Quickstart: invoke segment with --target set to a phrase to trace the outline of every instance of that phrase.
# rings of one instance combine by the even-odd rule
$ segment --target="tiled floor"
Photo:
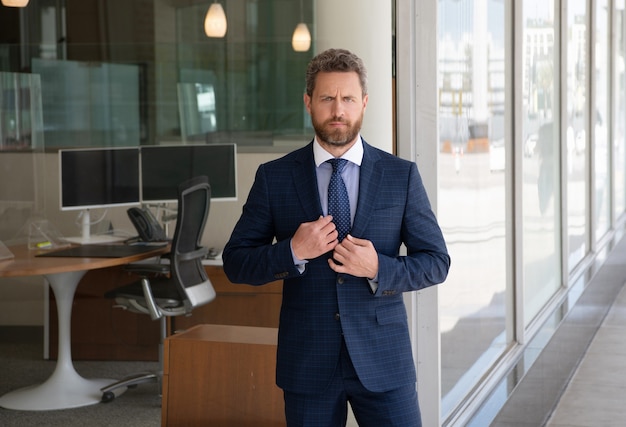
[[[547,425],[549,427],[620,427],[626,425],[626,287],[623,287],[591,343],[585,356],[574,374]]]
[[[569,292],[528,343],[517,362],[467,426],[472,427],[589,427],[626,426],[626,322],[626,237],[619,235],[604,248],[571,285]],[[493,417],[490,411],[498,412]]]

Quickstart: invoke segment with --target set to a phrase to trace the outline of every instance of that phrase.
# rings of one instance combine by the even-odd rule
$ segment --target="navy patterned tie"
[[[341,176],[341,173],[348,161],[344,159],[331,159],[327,161],[332,165],[333,169],[328,188],[328,213],[332,216],[339,235],[337,240],[342,241],[349,232],[351,225],[351,219],[349,198],[345,184]]]

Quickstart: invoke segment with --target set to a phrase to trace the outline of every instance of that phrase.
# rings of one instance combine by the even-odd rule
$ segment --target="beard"
[[[360,131],[362,124],[363,117],[362,115],[354,122],[350,122],[343,119],[334,117],[323,123],[318,121],[312,116],[312,124],[316,134],[321,141],[330,145],[339,147],[347,145],[355,140]],[[346,128],[342,129],[332,128],[327,125],[332,122],[340,122],[346,125]]]

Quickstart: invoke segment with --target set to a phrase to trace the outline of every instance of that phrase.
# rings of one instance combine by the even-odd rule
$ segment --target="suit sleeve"
[[[289,239],[274,241],[276,233],[270,203],[270,194],[267,181],[265,166],[261,165],[257,171],[254,182],[240,218],[236,224],[231,236],[223,251],[223,265],[225,273],[231,282],[255,285],[261,285],[273,281],[301,275],[293,261]]]
[[[407,250],[407,255],[391,256],[379,253],[379,268],[378,287],[375,296],[393,295],[400,292],[417,290],[441,283],[446,279],[450,265],[450,259],[442,233],[432,209],[416,165],[412,163],[408,177],[407,194],[401,229],[401,239]]]

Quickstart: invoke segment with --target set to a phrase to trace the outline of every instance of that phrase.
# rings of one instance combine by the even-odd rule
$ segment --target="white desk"
[[[25,245],[9,247],[15,258],[0,262],[0,277],[12,277],[41,275],[47,279],[54,293],[57,305],[59,338],[57,363],[53,373],[44,383],[12,391],[0,397],[0,407],[19,410],[53,410],[86,406],[100,402],[102,397],[101,388],[112,383],[115,379],[86,379],[79,375],[74,368],[71,353],[71,312],[75,290],[81,279],[88,270],[118,266],[163,254],[168,251],[169,247],[156,247],[148,252],[119,258],[36,257],[41,251],[30,250]]]

